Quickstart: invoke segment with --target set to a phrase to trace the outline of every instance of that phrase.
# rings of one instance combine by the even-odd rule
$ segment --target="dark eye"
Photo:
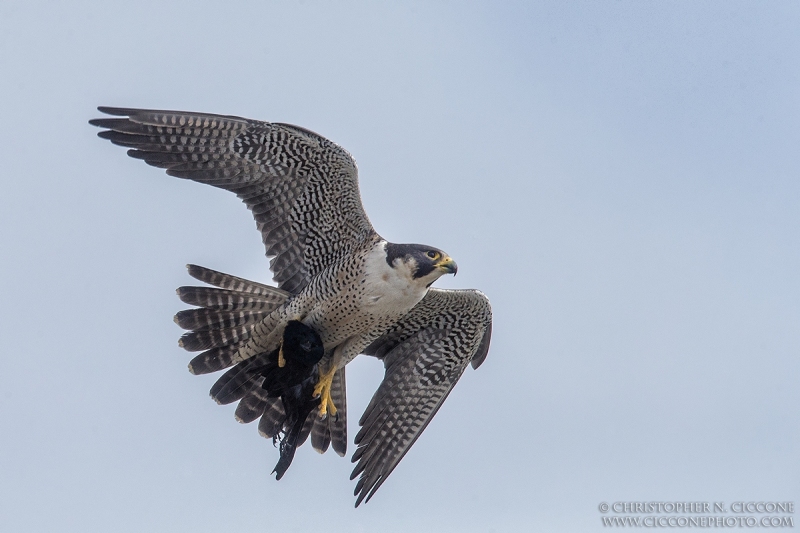
[[[439,257],[439,253],[434,251],[429,251],[425,254],[431,259],[436,259]]]

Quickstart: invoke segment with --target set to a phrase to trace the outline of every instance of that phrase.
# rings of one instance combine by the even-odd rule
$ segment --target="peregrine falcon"
[[[178,343],[188,351],[202,351],[188,366],[197,375],[231,367],[211,389],[211,396],[221,404],[239,401],[235,416],[243,423],[260,418],[259,432],[270,438],[287,429],[287,415],[280,400],[266,395],[263,367],[281,343],[287,323],[298,320],[319,334],[325,353],[318,382],[312,393],[321,399],[300,430],[298,446],[310,435],[313,447],[322,453],[331,445],[340,456],[346,452],[345,365],[362,352],[383,360],[386,374],[359,422],[352,478],[360,476],[355,489],[356,505],[371,498],[427,426],[469,363],[476,369],[487,356],[491,333],[491,310],[487,296],[476,290],[443,290],[430,287],[442,274],[456,274],[456,262],[441,250],[427,245],[389,243],[372,228],[360,200],[355,160],[344,149],[312,131],[290,124],[261,122],[238,117],[185,112],[99,107],[100,112],[117,117],[91,120],[90,124],[106,129],[97,135],[129,149],[127,155],[166,170],[167,174],[235,192],[253,214],[263,241],[277,288],[191,265],[189,274],[213,287],[181,287],[178,297],[197,308],[177,313],[176,322],[188,331]]]

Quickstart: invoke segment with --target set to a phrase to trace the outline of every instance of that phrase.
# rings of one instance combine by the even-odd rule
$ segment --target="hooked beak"
[[[457,272],[457,265],[453,259],[448,256],[445,256],[435,265],[438,269],[443,271],[446,273],[455,275]]]

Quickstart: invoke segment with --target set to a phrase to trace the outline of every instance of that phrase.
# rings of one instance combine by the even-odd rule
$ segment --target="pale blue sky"
[[[3,341],[4,401],[0,403],[0,514],[8,531],[331,531],[589,531],[602,529],[597,505],[603,501],[800,501],[800,213],[800,6],[795,2],[295,2],[73,2],[57,6],[5,0],[0,5],[0,93],[2,97],[0,207],[0,337]],[[316,131],[347,148],[358,161],[365,208],[377,230],[390,241],[427,243],[445,250],[459,263],[459,275],[437,285],[481,288],[492,300],[495,321],[491,352],[479,371],[468,370],[434,421],[370,503],[354,511],[349,459],[302,448],[283,481],[268,477],[279,453],[250,426],[235,423],[232,406],[219,407],[206,396],[215,376],[192,377],[171,316],[183,307],[173,289],[191,281],[183,268],[188,261],[264,282],[271,278],[251,216],[233,194],[165,176],[95,137],[96,105],[183,109],[294,123]],[[347,369],[350,433],[383,374],[381,364],[364,358]]]

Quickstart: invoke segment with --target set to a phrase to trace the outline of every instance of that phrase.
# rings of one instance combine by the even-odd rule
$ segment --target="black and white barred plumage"
[[[277,288],[191,265],[188,273],[213,287],[181,287],[177,292],[182,301],[198,307],[178,313],[175,321],[188,331],[179,342],[188,351],[202,352],[191,360],[190,370],[197,374],[227,369],[210,392],[219,403],[239,402],[235,415],[242,423],[260,419],[258,432],[269,438],[286,429],[286,414],[282,405],[262,388],[265,358],[277,351],[287,322],[298,319],[319,334],[332,375],[327,396],[338,409],[338,416],[308,416],[297,439],[298,447],[309,435],[318,452],[331,446],[342,456],[346,450],[345,365],[361,352],[383,359],[387,374],[360,421],[353,478],[360,476],[356,488],[356,505],[369,500],[426,427],[469,363],[477,368],[488,354],[492,314],[487,298],[477,290],[431,290],[430,285],[443,274],[456,272],[455,262],[439,249],[421,245],[399,245],[386,242],[372,228],[361,204],[355,162],[345,150],[325,138],[297,126],[207,114],[100,107],[100,111],[116,117],[89,121],[105,129],[98,136],[131,149],[127,153],[173,175],[232,191],[251,209],[264,243]]]

